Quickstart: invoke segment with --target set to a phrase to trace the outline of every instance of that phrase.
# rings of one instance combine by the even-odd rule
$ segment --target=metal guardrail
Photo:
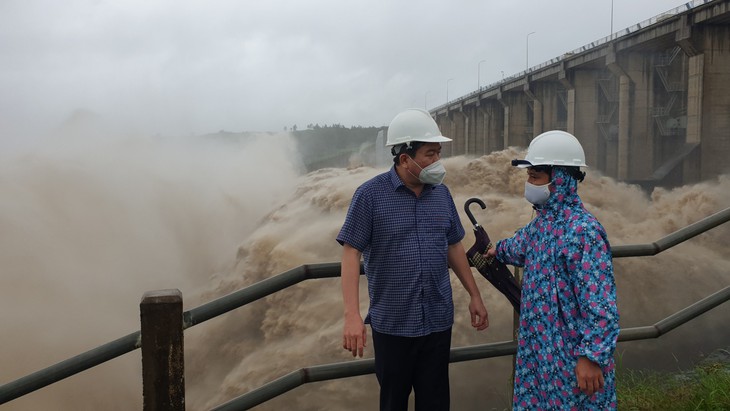
[[[653,256],[674,246],[722,224],[730,221],[730,208],[726,208],[701,220],[672,233],[655,242],[647,244],[612,246],[612,257],[623,257]]]
[[[267,296],[303,281],[310,279],[332,278],[340,276],[340,263],[322,263],[318,264],[304,265],[266,279],[240,290],[183,313],[183,321],[185,329],[193,326]],[[361,274],[365,274],[361,264]]]
[[[300,369],[212,409],[212,411],[229,411],[246,410],[272,399],[302,385],[309,383],[371,374],[375,372],[374,359],[369,359],[323,365]],[[650,326],[621,329],[618,339],[619,342],[656,338],[714,308],[730,299],[730,285],[722,290]],[[451,349],[450,363],[512,355],[516,353],[516,341],[506,341],[501,342]]]
[[[141,331],[133,333],[73,357],[4,385],[0,386],[0,405],[64,379],[137,349],[141,347]]]
[[[141,347],[141,333],[137,331],[61,362],[0,386],[0,405],[137,349]],[[302,266],[269,278],[183,313],[183,328],[186,329],[308,279],[331,278],[340,276],[340,263],[322,263]],[[663,237],[654,243],[612,247],[613,257],[652,256],[730,220],[730,207]],[[661,321],[653,326],[633,328],[620,331],[619,341],[654,338],[726,301],[730,295],[730,289],[725,289]],[[302,369],[241,397],[248,401],[272,389],[270,384],[275,384],[278,391],[285,392],[297,386],[298,374],[317,381],[371,373],[369,360],[347,362],[347,367],[351,367],[350,374],[337,377],[341,371],[337,364]],[[513,354],[515,341],[452,349],[450,362],[455,362]]]
[[[137,331],[126,336],[115,340],[6,384],[0,386],[0,405],[22,396],[133,351],[141,347],[141,332]],[[337,277],[340,273],[340,263],[323,263],[321,264],[304,265],[267,279],[183,313],[183,330],[286,288],[308,279]]]

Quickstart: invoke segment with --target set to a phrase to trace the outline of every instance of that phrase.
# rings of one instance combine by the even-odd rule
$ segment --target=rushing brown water
[[[341,247],[334,241],[356,186],[383,170],[364,166],[345,169],[323,169],[300,177],[285,148],[291,144],[283,135],[244,143],[201,140],[118,140],[49,147],[29,154],[4,158],[0,167],[0,264],[2,268],[0,382],[8,382],[139,329],[138,301],[146,290],[178,287],[183,293],[187,309],[302,264],[339,261]],[[337,278],[308,281],[186,331],[187,409],[204,411],[302,367],[346,361],[353,358],[341,348],[341,295]],[[650,325],[727,285],[730,279],[730,256],[727,250],[730,225],[724,225],[653,257],[615,259],[622,328]],[[578,191],[587,207],[603,222],[613,245],[649,243],[730,205],[730,177],[670,190],[656,189],[651,195],[590,171]],[[478,158],[457,157],[444,160],[448,172],[445,182],[451,189],[468,233],[464,246],[472,245],[471,225],[462,210],[466,199],[477,196],[486,202],[488,210],[471,209],[494,240],[507,236],[532,218],[532,210],[522,197],[524,174],[508,165],[521,152],[511,149]],[[6,404],[4,409],[121,410],[141,409],[140,351],[135,352]],[[656,340],[618,344],[619,367],[677,369],[730,342],[725,323],[730,307],[722,306]],[[373,374],[336,381],[308,384],[256,408],[263,410],[377,410],[377,384]],[[451,364],[452,403],[457,410],[503,409],[509,406],[510,357]],[[453,347],[511,340],[513,318],[509,304],[485,279],[477,277],[490,314],[490,329],[477,333],[469,327],[466,293],[452,275],[457,308]],[[367,305],[365,281],[361,285],[363,314]],[[367,346],[366,357],[372,356],[372,345]]]

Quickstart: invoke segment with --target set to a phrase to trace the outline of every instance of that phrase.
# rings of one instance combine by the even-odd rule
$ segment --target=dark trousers
[[[406,411],[411,390],[415,393],[415,411],[449,411],[450,402],[449,379],[448,371],[451,339],[451,329],[421,337],[401,337],[379,333],[373,330],[373,340],[376,374],[380,387],[380,411]]]

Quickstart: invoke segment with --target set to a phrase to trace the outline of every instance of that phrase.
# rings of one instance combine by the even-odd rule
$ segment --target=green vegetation
[[[618,410],[730,410],[730,367],[726,364],[719,362],[707,362],[699,365],[691,371],[679,374],[663,373],[651,371],[618,370],[617,377]]]
[[[298,150],[303,162],[309,171],[322,167],[347,167],[350,156],[356,153],[369,156],[374,156],[374,146],[377,134],[383,127],[363,127],[357,126],[348,128],[338,124],[320,126],[310,124],[306,130],[296,130],[295,126],[290,133],[298,144]]]
[[[363,162],[372,161],[375,154],[375,144],[378,133],[385,127],[372,127],[354,126],[349,128],[339,124],[326,125],[309,124],[306,129],[300,129],[295,125],[284,130],[291,136],[296,145],[296,149],[307,172],[324,167],[347,167],[350,163],[350,159],[355,155],[359,156]],[[243,141],[267,135],[275,135],[280,133],[268,132],[230,132],[222,130],[216,133],[207,134],[201,137],[236,142]]]

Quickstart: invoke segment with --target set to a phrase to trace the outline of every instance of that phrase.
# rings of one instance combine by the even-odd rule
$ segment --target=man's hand
[[[600,366],[585,357],[582,356],[578,358],[575,370],[578,386],[583,392],[589,396],[591,396],[596,392],[604,388],[604,377]]]
[[[488,315],[478,288],[475,281],[462,244],[459,242],[449,245],[447,255],[448,263],[470,296],[469,311],[470,311],[472,326],[478,330],[485,330],[488,326]]]
[[[345,321],[343,335],[343,348],[352,352],[353,357],[358,356],[362,358],[364,347],[366,347],[367,333],[366,328],[361,317],[357,314],[352,316],[346,316]]]
[[[469,305],[469,309],[471,316],[471,322],[473,327],[480,331],[485,329],[489,326],[488,315],[487,309],[486,309],[480,296],[472,297]]]
[[[341,275],[342,279],[342,289],[344,313],[343,348],[352,352],[353,357],[357,355],[363,357],[363,350],[366,345],[366,329],[360,313],[359,304],[359,294],[360,266],[361,252],[348,244],[343,244],[342,269]]]

